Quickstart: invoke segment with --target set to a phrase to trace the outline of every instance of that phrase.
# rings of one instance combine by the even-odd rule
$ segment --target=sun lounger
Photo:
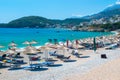
[[[23,61],[25,60],[16,60],[11,62],[14,64],[25,64],[27,63]]]
[[[64,55],[57,55],[57,58],[62,59],[64,58]]]
[[[66,60],[70,59],[71,56],[66,57],[63,55],[59,56],[56,57],[63,61],[66,59]]]
[[[44,62],[42,64],[47,66],[51,66],[54,65],[54,62],[48,61]]]
[[[22,69],[21,65],[19,64],[11,64],[10,68],[7,70],[13,70]]]
[[[3,64],[4,63],[0,62],[0,68],[3,67]]]
[[[76,52],[73,50],[71,54],[79,58],[80,58],[80,54],[77,52]]]
[[[7,56],[6,54],[2,54],[4,55],[0,56],[0,61],[5,60]]]
[[[46,65],[42,63],[37,63],[35,64],[30,64],[30,68],[32,69],[36,69],[41,68]]]
[[[31,60],[29,61],[35,61],[40,60],[40,57],[42,56],[32,56],[28,58]]]
[[[60,55],[56,53],[56,51],[52,52],[49,52],[50,56],[57,56]]]

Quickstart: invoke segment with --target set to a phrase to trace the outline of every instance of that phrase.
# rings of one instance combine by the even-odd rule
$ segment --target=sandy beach
[[[118,58],[116,59],[115,59],[106,63],[92,69],[88,72],[87,73],[80,75],[82,74],[73,74],[72,77],[70,76],[64,79],[65,80],[80,80],[78,79],[85,80],[120,80],[120,75],[119,77],[120,71],[120,67],[119,69],[120,66],[119,61],[120,63],[120,59]]]
[[[52,67],[43,67],[47,69],[45,70],[43,70],[31,71],[23,69],[15,70],[8,70],[8,68],[2,69],[0,69],[1,74],[0,75],[1,80],[33,80],[65,80],[97,80],[118,80],[120,79],[119,75],[118,77],[120,71],[119,67],[120,65],[118,64],[120,60],[120,49],[112,50],[107,50],[101,49],[96,51],[98,52],[96,53],[94,53],[93,50],[83,50],[79,52],[83,55],[81,55],[81,58],[76,58],[73,56],[72,55],[72,59],[77,60],[76,62],[72,62],[66,63],[61,61],[57,61],[56,64],[62,64],[62,66]],[[106,54],[107,55],[107,59],[101,59],[100,55],[102,54]],[[23,67],[26,66],[28,65],[23,65]]]
[[[63,0],[0,0],[0,11],[1,9],[0,18],[0,80],[120,80],[120,0]]]
[[[120,71],[120,67],[119,69],[120,66],[119,61],[120,63],[120,59],[116,59],[114,60],[113,60],[109,62],[107,62],[107,63],[95,68],[91,70],[87,73],[83,75],[78,74],[74,75],[71,75],[74,77],[70,77],[63,80],[80,80],[78,79],[85,80],[120,80],[120,75],[119,77]]]

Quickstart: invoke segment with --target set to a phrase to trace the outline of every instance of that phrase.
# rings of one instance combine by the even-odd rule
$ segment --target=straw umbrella
[[[60,46],[56,49],[58,50],[62,50],[63,51],[63,55],[65,55],[65,50],[69,49],[63,46]]]
[[[51,51],[52,49],[53,48],[45,47],[44,53],[45,57],[45,60],[48,60],[50,58],[49,53],[50,49]]]
[[[40,49],[43,50],[44,54],[45,61],[46,60],[48,60],[49,56],[48,52],[53,49],[48,46],[41,46]]]
[[[8,45],[12,47],[18,46],[17,45],[17,44],[13,42],[12,42]]]
[[[38,42],[34,40],[33,39],[32,41],[28,43],[32,44],[37,44]]]
[[[10,50],[10,49],[4,52],[7,54],[12,54],[17,53],[13,50]]]
[[[27,46],[24,50],[23,53],[29,55],[28,58],[29,56],[29,64],[32,64],[31,56],[36,55],[37,55],[37,49],[35,47],[31,46]]]
[[[37,53],[37,49],[36,48],[32,46],[29,46],[25,48],[23,52],[23,53],[31,55],[35,55]]]
[[[30,42],[29,41],[25,41],[24,43],[23,41],[23,44],[30,45]]]
[[[3,51],[0,50],[0,55],[3,55]],[[4,46],[0,45],[0,48],[4,48]]]

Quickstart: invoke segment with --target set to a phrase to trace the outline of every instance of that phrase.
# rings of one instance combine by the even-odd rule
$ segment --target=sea
[[[18,48],[21,48],[26,46],[26,45],[22,43],[26,41],[30,41],[34,40],[38,42],[37,44],[33,44],[33,46],[41,46],[43,45],[51,39],[52,41],[52,43],[54,43],[54,39],[57,39],[57,41],[61,41],[65,42],[67,40],[71,40],[71,41],[76,39],[80,39],[91,38],[99,36],[106,36],[114,33],[106,32],[93,32],[77,31],[72,31],[67,29],[63,29],[47,28],[38,29],[34,28],[0,28],[0,45],[4,46],[6,47],[2,48],[4,50],[9,48],[9,44],[14,41],[17,45]]]

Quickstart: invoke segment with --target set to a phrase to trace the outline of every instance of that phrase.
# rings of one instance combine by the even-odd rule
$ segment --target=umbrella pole
[[[94,53],[96,53],[96,39],[94,38],[93,42],[94,46],[93,44],[94,49]]]

